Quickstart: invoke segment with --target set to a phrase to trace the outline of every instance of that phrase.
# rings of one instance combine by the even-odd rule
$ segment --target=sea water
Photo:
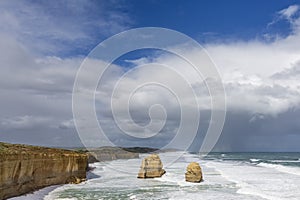
[[[168,152],[159,154],[167,172],[167,173],[160,178],[148,179],[138,179],[137,174],[143,157],[147,156],[147,154],[142,154],[140,159],[118,160],[107,162],[100,162],[92,164],[95,169],[89,173],[87,181],[77,185],[64,185],[55,189],[43,197],[36,197],[36,199],[55,200],[86,200],[115,199],[127,199],[131,200],[140,199],[201,199],[232,200],[236,199],[251,200],[267,199],[272,200],[300,200],[300,153],[211,153],[204,158],[200,157],[200,155],[183,152]],[[188,163],[194,161],[199,162],[203,170],[204,181],[200,183],[190,183],[185,181],[184,174]],[[34,195],[29,198],[34,200]]]

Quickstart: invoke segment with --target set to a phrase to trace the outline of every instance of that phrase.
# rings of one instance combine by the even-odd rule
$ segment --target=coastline
[[[88,156],[84,153],[69,150],[43,147],[19,144],[10,144],[0,142],[0,199],[5,199],[18,196],[29,193],[48,186],[70,183],[79,183],[86,180],[86,172],[88,164],[87,162]]]
[[[9,198],[9,200],[40,200],[51,192],[58,188],[62,186],[63,185],[52,185],[54,186],[50,186],[34,191],[35,192],[25,194],[20,196]]]
[[[300,193],[294,193],[292,197],[288,198],[298,186],[294,184],[300,182],[300,153],[271,153],[212,153],[204,159],[198,154],[175,152],[160,153],[160,156],[164,164],[165,164],[182,154],[182,158],[178,160],[169,167],[165,166],[167,172],[164,176],[146,181],[136,178],[136,174],[141,164],[141,159],[150,154],[140,154],[140,159],[119,159],[111,161],[93,163],[90,167],[95,167],[93,171],[88,172],[87,181],[77,185],[67,184],[45,188],[49,189],[43,193],[43,189],[31,194],[25,195],[13,200],[39,200],[43,198],[47,200],[60,199],[100,199],[106,197],[125,199],[153,199],[153,194],[157,199],[161,198],[170,199],[199,199],[199,194],[203,195],[202,198],[206,200],[215,199],[222,196],[226,200],[228,199],[233,200],[243,199],[248,200],[276,199],[276,196],[281,195],[282,199],[294,199]],[[200,163],[204,173],[204,181],[199,184],[190,183],[185,181],[183,173],[188,163],[196,161]],[[284,191],[282,187],[281,177],[286,177],[286,183],[291,186],[291,190]],[[125,173],[117,169],[126,167],[129,173]],[[270,187],[270,179],[274,183],[274,187]],[[266,163],[274,163],[271,165],[262,165]],[[89,174],[94,176],[89,178]],[[181,192],[177,192],[179,188]]]
[[[41,196],[45,196],[56,188],[66,184],[73,183],[77,184],[86,180],[86,178],[93,177],[88,174],[94,169],[90,168],[89,164],[97,162],[102,162],[123,159],[130,159],[139,158],[139,153],[158,151],[155,149],[144,147],[132,147],[128,148],[112,147],[103,147],[95,148],[91,151],[79,149],[67,150],[63,149],[42,147],[26,145],[1,143],[0,143],[2,157],[0,165],[2,168],[10,164],[15,163],[15,168],[29,168],[33,170],[24,173],[20,173],[20,170],[16,170],[8,171],[2,170],[7,177],[7,182],[12,182],[9,177],[18,177],[18,179],[28,179],[29,181],[22,183],[17,182],[21,188],[29,182],[39,182],[38,185],[31,185],[22,191],[14,190],[14,186],[7,185],[4,181],[0,182],[0,186],[3,190],[12,190],[11,194],[1,194],[0,199],[5,199],[9,198],[14,200],[41,199]],[[41,171],[43,179],[37,176],[38,181],[30,179],[30,176],[37,175],[36,170],[36,158],[40,159],[52,166],[62,158],[64,164],[69,159],[70,155],[83,156],[85,159],[83,164],[79,161],[81,163],[80,170],[80,174],[73,170],[72,173],[69,173],[70,167],[78,164],[76,160],[69,162],[66,166],[62,165],[58,168],[46,169]],[[42,180],[50,176],[51,178],[62,176],[61,172],[55,170],[59,169],[68,169],[63,174],[62,179],[50,182],[44,181]],[[39,167],[47,167],[40,163],[39,162]],[[23,163],[25,159],[27,163]],[[84,175],[82,174],[84,169]],[[32,153],[33,157],[30,156]],[[42,155],[42,157],[38,156]]]

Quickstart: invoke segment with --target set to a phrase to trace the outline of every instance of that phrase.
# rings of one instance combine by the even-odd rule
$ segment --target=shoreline
[[[221,194],[227,195],[228,199],[242,199],[244,196],[247,199],[259,199],[266,195],[271,195],[269,199],[273,199],[273,193],[277,194],[278,191],[268,187],[268,183],[265,179],[276,177],[275,182],[278,187],[281,183],[279,177],[283,175],[288,178],[290,184],[297,180],[295,175],[292,170],[293,166],[286,167],[290,171],[282,171],[278,168],[270,168],[266,166],[260,166],[259,162],[268,162],[269,160],[278,161],[277,154],[265,156],[265,155],[249,153],[248,155],[242,154],[235,155],[234,153],[222,156],[221,153],[208,158],[201,161],[198,155],[188,153],[183,156],[184,160],[178,160],[175,165],[168,169],[166,175],[155,180],[155,184],[160,186],[172,184],[176,187],[180,187],[185,186],[186,190],[185,194],[193,199],[197,199],[193,194],[189,192],[191,188],[198,188],[212,186],[212,188],[217,187],[213,194],[210,189],[206,195],[216,195]],[[105,194],[107,187],[114,189],[124,186],[131,188],[129,183],[140,185],[151,190],[153,181],[142,181],[138,179],[130,174],[126,175],[126,179],[120,179],[118,184],[114,183],[115,178],[123,176],[122,172],[114,170],[114,166],[118,167],[123,166],[130,166],[129,168],[134,174],[140,165],[140,160],[133,159],[123,160],[108,161],[109,166],[103,171],[102,167],[104,162],[94,163],[100,168],[95,168],[95,171],[90,172],[100,176],[105,175],[101,181],[93,181],[93,177],[88,178],[86,182],[78,185],[61,185],[55,188],[47,187],[48,191],[44,193],[39,190],[33,194],[25,195],[13,200],[38,200],[44,198],[48,200],[56,199],[57,195],[64,193],[66,189],[75,189],[75,194],[80,194],[83,189],[91,188],[95,187],[99,189],[100,196]],[[182,171],[189,162],[195,161],[198,160],[205,173],[204,180],[199,187],[192,183],[187,183],[184,179],[184,175]],[[295,155],[289,155],[288,158],[282,156],[281,160],[287,162],[294,161],[297,157],[297,167],[300,167],[299,154]],[[258,190],[251,190],[251,184],[257,185],[252,180],[258,181],[266,191]],[[137,193],[133,186],[128,193],[132,196],[141,197],[141,194]],[[160,155],[162,159],[171,159],[170,156],[177,156],[172,153],[168,153]],[[267,178],[262,179],[258,179],[252,174],[263,175]],[[178,197],[183,197],[174,190],[171,196]],[[71,194],[63,198],[72,199]],[[119,196],[128,194],[120,192]],[[140,154],[141,158],[148,154]],[[243,181],[250,184],[243,185]],[[229,160],[223,160],[225,156]],[[202,193],[203,189],[198,191]],[[114,195],[112,192],[108,195]],[[278,164],[275,166],[283,166]],[[272,174],[267,173],[272,171]],[[219,187],[221,183],[222,188]],[[287,195],[289,191],[284,194]],[[103,191],[101,195],[101,190]]]
[[[9,200],[38,200],[45,199],[43,198],[49,194],[49,193],[62,186],[66,184],[62,184],[60,185],[54,185],[50,186],[40,189],[37,190],[31,193],[28,193],[20,196],[9,198]]]
[[[30,193],[25,194],[18,196],[10,198],[7,199],[10,200],[41,200],[48,196],[50,193],[59,188],[68,185],[73,185],[71,184],[62,184],[58,185],[55,185],[49,186],[39,189],[36,190]],[[95,178],[93,171],[96,168],[89,165],[88,168],[91,170],[88,170],[86,176],[86,180],[80,183],[84,183]],[[123,160],[138,159],[136,158],[122,159],[122,158],[120,159],[110,160],[93,162],[88,164],[100,163],[109,162],[119,160]]]
[[[43,147],[19,144],[10,144],[0,142],[0,147],[2,157],[0,166],[4,174],[2,174],[4,177],[0,183],[1,193],[0,199],[11,199],[16,200],[21,199],[25,200],[35,198],[40,199],[40,195],[45,196],[58,187],[71,183],[77,184],[90,179],[88,174],[93,170],[89,165],[95,162],[102,162],[123,159],[134,159],[139,158],[140,153],[156,151],[158,150],[156,149],[145,147],[134,147],[130,148],[112,147],[104,147],[94,148],[93,151],[88,151],[83,149],[71,150]],[[80,155],[85,156],[86,164],[82,164]],[[25,182],[17,181],[19,180],[25,180]],[[51,177],[50,182],[48,179]],[[15,179],[16,176],[19,179]],[[56,164],[61,162],[61,164]],[[79,168],[74,166],[79,166]],[[9,168],[14,168],[10,170]]]

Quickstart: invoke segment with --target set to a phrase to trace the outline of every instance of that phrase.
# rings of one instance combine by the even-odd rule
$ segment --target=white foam
[[[76,198],[55,198],[55,200],[79,200]]]
[[[300,176],[300,168],[296,167],[288,166],[284,166],[276,164],[263,163],[259,163],[257,166],[265,167],[267,168],[276,169],[277,171],[287,173],[296,175]]]
[[[297,175],[296,177],[290,174],[285,174],[269,168],[262,167],[238,163],[236,162],[221,162],[209,161],[206,165],[213,167],[220,172],[223,177],[237,184],[238,188],[237,193],[250,195],[257,196],[267,199],[272,200],[283,200],[288,199],[299,200],[300,192],[300,179]]]
[[[167,173],[160,178],[150,179],[137,179],[136,176],[140,166],[142,158],[148,154],[142,155],[140,159],[118,160],[105,163],[94,163],[93,166],[97,168],[92,171],[99,177],[78,185],[65,185],[49,193],[44,199],[49,200],[57,199],[62,192],[69,189],[73,189],[82,192],[86,190],[89,191],[94,188],[98,190],[106,189],[117,191],[121,188],[131,192],[127,194],[128,199],[147,199],[147,194],[151,193],[151,198],[156,199],[162,198],[167,199],[212,199],[235,200],[239,199],[248,200],[261,200],[262,198],[276,200],[299,200],[300,192],[300,177],[278,171],[277,169],[238,162],[223,161],[221,162],[200,160],[198,155],[184,153],[182,158],[165,167]],[[187,166],[192,161],[200,162],[204,177],[204,182],[198,184],[186,182],[184,174]],[[164,164],[171,161],[183,152],[177,153],[170,152],[159,154]],[[136,189],[144,189],[145,193],[136,193]],[[114,169],[126,169],[127,173],[120,171]],[[157,193],[152,191],[153,189],[162,191]]]
[[[51,186],[35,191],[35,192],[24,195],[18,197],[10,198],[10,200],[38,200],[43,199],[44,196],[48,194],[55,189],[59,187],[59,185],[54,185],[56,186]]]
[[[259,159],[253,159],[255,158],[249,160],[252,162],[259,162],[261,160]]]
[[[256,186],[245,183],[240,183],[236,184],[241,188],[237,191],[237,193],[242,194],[246,194],[258,196],[266,199],[273,200],[282,200],[282,199],[272,195],[267,195],[269,194],[260,191]]]
[[[130,198],[132,200],[138,199],[136,197],[136,195],[130,195],[129,199]]]

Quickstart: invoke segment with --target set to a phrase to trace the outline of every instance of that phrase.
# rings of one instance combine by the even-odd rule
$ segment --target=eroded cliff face
[[[38,147],[23,145],[13,145],[4,143],[0,143],[0,199],[5,199],[11,197],[20,195],[46,186],[69,183],[78,183],[85,180],[86,176],[87,162],[87,155],[84,153],[80,153],[72,151],[57,149]]]

